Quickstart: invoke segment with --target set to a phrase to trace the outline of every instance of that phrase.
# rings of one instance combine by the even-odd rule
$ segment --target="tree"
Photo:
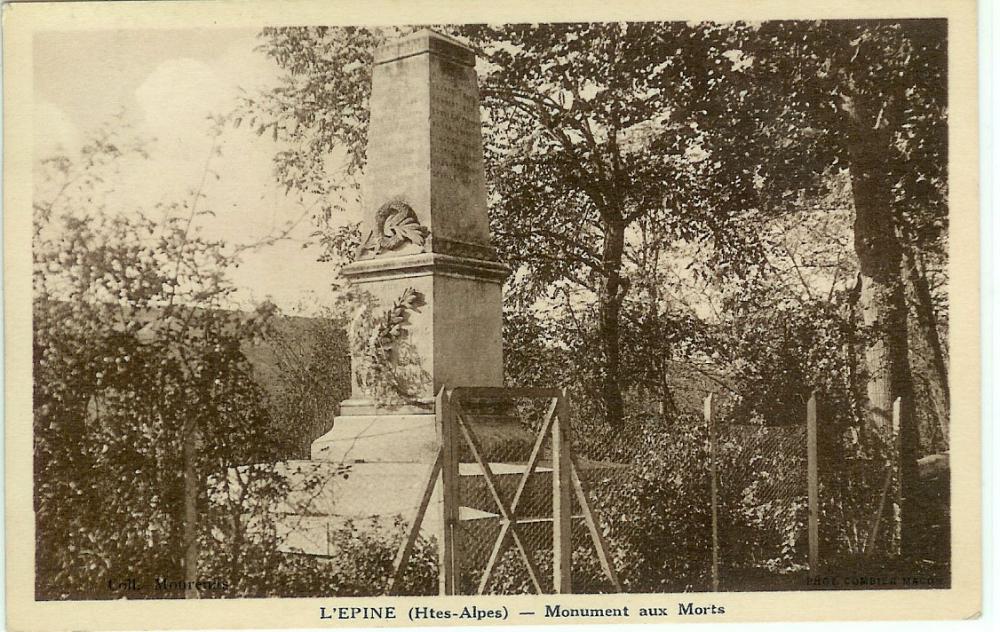
[[[528,138],[514,160],[492,178],[504,184],[504,201],[528,192],[520,208],[537,210],[495,227],[498,235],[544,215],[545,229],[524,232],[511,241],[545,253],[532,233],[561,229],[559,209],[568,209],[564,231],[575,237],[586,223],[588,207],[560,197],[557,182],[578,184],[574,193],[601,208],[583,184],[597,181],[600,191],[643,191],[639,185],[671,174],[659,161],[679,157],[674,172],[688,177],[672,184],[672,199],[657,209],[656,199],[665,189],[652,187],[648,215],[657,233],[652,253],[665,254],[664,244],[691,243],[709,264],[695,271],[735,288],[752,289],[761,264],[779,244],[769,244],[757,227],[785,216],[793,223],[833,193],[845,176],[854,213],[854,252],[860,276],[860,305],[865,345],[867,420],[874,437],[886,441],[892,402],[898,397],[905,403],[901,422],[904,549],[909,549],[915,532],[916,461],[919,444],[911,370],[903,273],[904,251],[941,253],[947,226],[945,50],[944,21],[666,25],[526,26],[509,29],[528,41],[542,40],[534,50],[516,40],[489,60],[501,68],[487,77],[484,95],[497,83],[515,94],[527,84],[543,94],[521,97],[522,110],[535,106],[539,123],[554,138],[578,133],[577,153],[589,168],[573,172],[573,142],[542,144],[539,152],[563,163],[529,158],[539,141],[513,127],[490,126],[505,138]],[[551,264],[564,279],[596,259],[610,271],[605,255],[615,253],[614,222],[603,223],[594,242],[604,249],[575,251],[565,233]],[[918,276],[911,275],[921,328],[933,355],[940,391],[948,392],[936,314]],[[632,155],[649,163],[649,180],[626,170],[629,187],[601,177],[614,171],[615,130],[638,151]],[[550,284],[558,277],[539,265],[528,278],[540,285]],[[573,87],[588,79],[598,95],[580,100]],[[630,74],[632,60],[656,62],[638,77]],[[637,266],[637,280],[659,270],[655,265]],[[571,52],[578,40],[598,61]],[[638,257],[641,240],[633,237],[625,242]],[[648,117],[627,118],[638,103]],[[594,139],[588,144],[587,123],[596,120]],[[649,57],[627,55],[629,42]],[[525,182],[518,182],[518,160],[524,160]],[[587,115],[573,117],[579,100]],[[617,76],[629,87],[616,93]],[[601,308],[615,307],[604,294]],[[787,253],[794,268],[800,273],[794,254]],[[513,206],[501,200],[499,210]]]
[[[34,412],[38,595],[42,599],[117,596],[107,580],[133,576],[186,580],[167,592],[195,597],[206,507],[205,479],[225,473],[235,464],[268,460],[272,425],[264,394],[254,381],[241,345],[264,332],[271,308],[247,314],[232,310],[227,300],[233,289],[225,274],[235,259],[224,243],[200,236],[196,224],[203,192],[197,188],[188,199],[158,209],[171,219],[160,223],[141,213],[121,213],[112,195],[114,168],[124,159],[142,159],[146,150],[117,133],[104,131],[83,146],[79,156],[59,155],[42,160],[34,199],[33,280]]]
[[[878,438],[887,442],[893,400],[902,398],[901,440],[903,551],[910,554],[915,534],[919,438],[915,421],[904,269],[907,242],[920,250],[938,248],[947,226],[946,27],[943,20],[820,22],[806,26],[793,22],[768,22],[757,25],[735,24],[713,36],[717,57],[726,54],[748,60],[740,70],[731,68],[714,96],[717,102],[739,104],[756,145],[768,139],[775,141],[760,158],[759,176],[776,195],[775,202],[794,195],[804,181],[835,168],[844,170],[851,184],[854,213],[854,250],[859,266],[860,311],[864,328],[868,426]],[[937,335],[925,293],[921,299],[923,328],[930,341]],[[939,360],[939,380],[944,366]]]

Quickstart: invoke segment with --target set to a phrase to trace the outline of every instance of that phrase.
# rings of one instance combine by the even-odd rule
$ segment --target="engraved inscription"
[[[432,174],[467,184],[478,171],[482,151],[479,125],[478,100],[473,86],[466,82],[455,83],[446,77],[438,77],[432,83],[430,108],[431,130],[433,137]]]

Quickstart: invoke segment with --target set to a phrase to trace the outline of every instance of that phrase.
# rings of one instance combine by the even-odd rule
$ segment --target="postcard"
[[[411,3],[379,2],[11,2],[4,6],[4,225],[7,625],[13,630],[301,628],[974,618],[982,609],[976,8],[974,1],[765,3]]]

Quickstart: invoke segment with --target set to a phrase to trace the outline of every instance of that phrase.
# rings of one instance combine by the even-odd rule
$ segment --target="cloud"
[[[195,140],[204,140],[209,127],[208,116],[229,108],[234,100],[230,88],[207,63],[188,58],[175,58],[160,63],[136,89],[135,96],[141,110],[145,126],[148,132],[167,145],[181,145],[177,149],[185,148]]]
[[[81,132],[64,111],[48,100],[39,100],[35,103],[33,115],[35,157],[39,158],[47,156],[57,152],[74,153],[78,150],[81,143]]]
[[[234,42],[214,61],[213,66],[225,79],[229,87],[235,90],[240,87],[250,93],[276,85],[280,74],[277,64],[263,52],[256,49],[257,41],[255,36],[248,37]]]
[[[301,219],[290,235],[294,240],[247,252],[233,278],[242,289],[239,298],[271,296],[284,308],[295,303],[306,292],[328,292],[330,266],[316,264],[317,251],[302,248],[301,241],[313,231],[305,208],[277,186],[272,174],[272,158],[277,147],[269,136],[259,137],[249,129],[227,127],[217,141],[219,153],[212,155],[209,114],[227,112],[236,105],[240,87],[252,92],[270,83],[277,74],[273,62],[252,50],[251,41],[231,45],[224,54],[208,63],[189,58],[174,58],[159,63],[136,89],[135,96],[143,123],[140,132],[156,139],[151,148],[151,161],[136,164],[122,179],[138,201],[192,199],[189,191],[199,185],[207,163],[211,171],[205,179],[199,208],[213,213],[199,218],[197,224],[204,235],[234,244],[255,243],[269,236],[283,233],[289,223]]]

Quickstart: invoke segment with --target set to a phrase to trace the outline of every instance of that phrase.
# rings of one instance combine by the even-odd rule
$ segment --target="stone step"
[[[245,481],[249,487],[245,496],[251,498],[269,497],[264,490],[277,484],[286,491],[266,508],[270,513],[315,516],[329,515],[361,520],[374,516],[409,515],[419,502],[431,471],[431,465],[426,463],[353,463],[345,465],[330,462],[298,460],[281,462],[253,468],[243,466],[230,472],[230,479],[224,488],[217,482],[210,482],[210,499],[221,503],[228,492],[231,502],[241,497],[241,486]]]
[[[348,525],[347,519],[335,516],[310,516],[290,514],[275,515],[279,549],[283,552],[329,557],[339,554],[336,533]],[[455,535],[463,566],[468,569],[482,568],[486,562],[498,537],[503,522],[499,514],[468,507],[459,507],[459,527]],[[552,548],[553,521],[551,517],[518,517],[518,531],[525,545],[534,555],[536,559]],[[589,535],[582,515],[574,515],[572,519],[572,538],[575,543],[589,542]],[[428,515],[428,522],[432,523],[430,533],[426,528],[424,535],[435,535],[434,530],[439,522],[439,515]],[[374,529],[375,522],[353,522],[353,529]],[[391,528],[391,520],[385,520],[378,524],[386,529]],[[514,547],[513,540],[508,540],[508,547]]]
[[[270,512],[307,515],[333,515],[361,519],[376,515],[409,515],[422,496],[432,467],[426,463],[353,463],[345,465],[321,461],[287,461],[267,465],[267,474],[257,473],[262,485],[270,485],[279,480],[288,491],[269,508]],[[528,482],[519,505],[519,516],[551,515],[552,478],[550,461],[540,461]],[[459,505],[495,512],[497,507],[489,491],[484,474],[478,463],[464,462],[459,464]],[[527,467],[526,463],[491,462],[490,466],[502,497],[510,503]],[[255,479],[246,466],[233,471],[226,488],[215,482],[210,485],[212,499],[221,503],[227,492],[233,500],[240,496],[240,482]],[[605,477],[614,475],[620,465],[579,459],[582,476],[595,484]],[[250,496],[263,496],[251,481]]]
[[[338,416],[331,430],[312,443],[311,456],[313,460],[347,464],[355,462],[432,462],[440,448],[435,415],[408,415],[362,416]],[[473,429],[478,440],[483,457],[491,461],[519,461],[528,459],[536,438],[532,431],[520,425],[513,416],[478,414],[467,416],[467,421]],[[473,457],[466,442],[461,437],[457,443],[460,460],[472,461]]]

